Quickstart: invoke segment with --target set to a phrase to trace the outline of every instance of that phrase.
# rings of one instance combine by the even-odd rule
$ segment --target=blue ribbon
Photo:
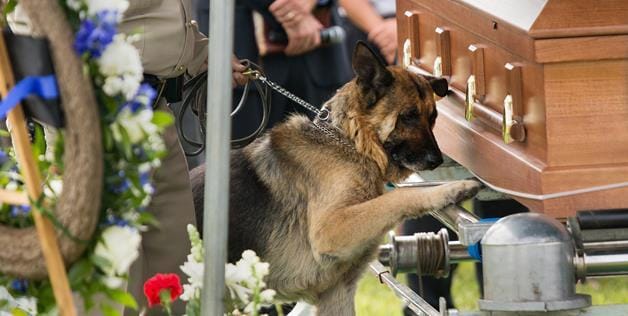
[[[482,262],[482,261],[481,241],[478,242],[474,244],[470,245],[469,245],[468,249],[467,249],[470,256],[480,262]],[[497,222],[497,221],[502,218],[483,218],[485,219],[480,219],[479,222],[484,223],[493,223]]]
[[[29,95],[36,95],[44,99],[53,99],[58,98],[59,93],[56,79],[54,75],[48,75],[44,76],[29,76],[25,77],[11,89],[8,94],[0,103],[0,118],[4,118],[11,109],[12,109]]]

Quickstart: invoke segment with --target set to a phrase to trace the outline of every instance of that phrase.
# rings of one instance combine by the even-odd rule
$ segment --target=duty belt
[[[182,95],[184,76],[182,75],[172,78],[165,79],[161,79],[154,75],[148,74],[144,74],[144,81],[153,87],[157,91],[158,95],[157,99],[161,97],[165,97],[168,103],[174,103],[182,101]]]

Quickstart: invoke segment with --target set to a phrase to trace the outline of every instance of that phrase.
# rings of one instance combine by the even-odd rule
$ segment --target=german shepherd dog
[[[302,114],[292,116],[247,146],[231,153],[228,255],[230,263],[236,261],[245,249],[252,249],[265,261],[270,263],[270,273],[267,279],[268,287],[276,290],[279,298],[287,300],[304,300],[316,305],[319,315],[354,315],[354,297],[357,281],[369,261],[373,259],[384,234],[405,219],[417,217],[474,195],[480,186],[476,181],[459,181],[432,188],[402,188],[384,193],[384,184],[388,181],[401,181],[415,171],[435,168],[442,163],[441,153],[432,132],[437,115],[433,93],[444,97],[448,89],[446,80],[417,76],[395,66],[385,67],[377,56],[363,43],[359,43],[354,51],[352,64],[356,77],[344,86],[324,105],[330,112],[328,123],[315,123]],[[197,213],[203,210],[204,168],[199,166],[191,175]],[[321,124],[327,125],[327,132],[320,128]]]

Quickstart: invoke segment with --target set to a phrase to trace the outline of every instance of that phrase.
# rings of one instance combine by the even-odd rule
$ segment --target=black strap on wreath
[[[207,71],[200,74],[185,82],[183,87],[184,95],[182,104],[180,109],[176,115],[179,132],[183,141],[195,149],[189,153],[186,149],[185,156],[196,156],[203,152],[205,148],[204,140],[206,133],[206,116],[207,94]],[[249,135],[241,138],[231,140],[231,148],[240,148],[246,146],[259,136],[267,126],[269,117],[270,110],[271,92],[267,86],[256,80],[249,80],[245,85],[243,89],[243,93],[235,109],[231,112],[230,116],[232,117],[241,111],[248,97],[251,83],[255,84],[261,99],[262,114],[262,118],[260,123],[255,131]],[[202,139],[200,142],[189,138],[183,129],[183,119],[185,114],[190,108],[199,120]],[[260,66],[248,60],[243,60],[242,63],[248,70],[255,70],[263,74]]]

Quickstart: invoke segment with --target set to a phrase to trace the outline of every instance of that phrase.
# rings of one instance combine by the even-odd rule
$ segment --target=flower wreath
[[[154,191],[151,181],[152,170],[160,165],[160,159],[167,153],[161,134],[174,120],[165,112],[153,111],[152,106],[157,92],[147,84],[143,84],[143,69],[139,53],[133,45],[140,35],[127,35],[117,32],[118,25],[129,4],[127,0],[61,0],[60,4],[75,35],[73,47],[82,60],[84,73],[91,79],[99,109],[102,137],[104,178],[98,221],[94,234],[89,240],[76,240],[86,244],[84,253],[68,267],[69,283],[74,293],[80,296],[86,309],[98,308],[106,315],[117,315],[114,303],[137,309],[137,304],[131,295],[120,289],[127,277],[130,266],[138,256],[141,233],[156,221],[145,210]],[[48,216],[58,229],[70,238],[75,238],[56,220],[53,212],[63,188],[63,154],[64,130],[57,130],[54,142],[46,144],[42,127],[37,127],[34,136],[34,149],[45,184],[44,195],[33,207],[0,205],[0,224],[20,228],[32,226],[31,212],[38,211]],[[30,280],[0,273],[0,315],[40,315],[55,314],[57,309],[49,280]],[[23,187],[23,180],[18,171],[13,150],[0,151],[0,187],[15,190]],[[10,0],[5,9],[15,7],[15,0]],[[108,299],[93,299],[97,294]]]

